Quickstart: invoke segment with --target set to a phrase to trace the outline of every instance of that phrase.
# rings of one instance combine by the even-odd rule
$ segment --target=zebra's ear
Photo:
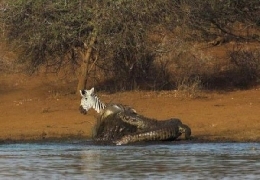
[[[94,94],[94,87],[93,87],[89,90],[90,94]]]
[[[85,90],[79,90],[81,96],[83,97],[85,93]]]

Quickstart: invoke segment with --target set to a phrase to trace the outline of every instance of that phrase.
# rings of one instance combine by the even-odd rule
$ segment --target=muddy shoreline
[[[200,92],[196,98],[190,98],[187,94],[173,90],[171,91],[136,91],[120,92],[111,94],[97,91],[97,94],[103,102],[108,102],[124,104],[132,107],[141,115],[159,120],[174,118],[179,118],[182,122],[191,128],[193,140],[187,143],[220,142],[260,142],[260,87],[256,87],[248,90],[237,90],[225,92]],[[66,88],[60,84],[50,83],[50,80],[45,77],[30,77],[23,75],[8,75],[0,77],[0,143],[55,142],[85,140],[91,139],[92,135],[92,129],[96,122],[97,113],[92,109],[87,115],[82,115],[79,111],[80,95],[76,93],[67,93],[75,87],[74,84],[66,85]]]

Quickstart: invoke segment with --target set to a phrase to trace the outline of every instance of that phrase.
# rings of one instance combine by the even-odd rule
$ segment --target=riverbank
[[[183,123],[191,127],[192,131],[192,136],[195,141],[213,141],[228,142],[232,141],[241,142],[260,142],[260,87],[247,90],[240,90],[228,92],[198,92],[195,97],[191,98],[188,93],[175,91],[146,92],[144,91],[124,92],[111,94],[96,92],[102,101],[126,104],[136,109],[138,113],[148,117],[159,119],[167,119],[172,117],[176,117],[181,119]],[[74,88],[74,83],[57,82],[49,81],[47,77],[29,77],[25,75],[17,74],[5,75],[0,78],[0,142],[23,141],[67,140],[74,139],[90,139],[93,125],[95,124],[96,112],[92,110],[86,115],[80,114],[78,109],[80,101],[80,94],[73,94]]]

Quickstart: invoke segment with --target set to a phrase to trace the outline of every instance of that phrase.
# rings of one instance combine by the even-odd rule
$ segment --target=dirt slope
[[[39,140],[56,138],[60,139],[79,138],[90,138],[91,134],[91,130],[95,121],[96,112],[92,111],[85,116],[79,113],[78,109],[80,100],[79,94],[70,93],[74,91],[75,83],[68,84],[57,81],[51,81],[45,76],[38,76],[30,77],[20,74],[5,75],[1,74],[0,79],[0,140],[4,141],[11,140]],[[111,102],[126,104],[135,108],[140,114],[158,119],[165,119],[173,117],[178,117],[186,124],[190,126],[192,130],[192,135],[195,139],[202,140],[235,141],[256,141],[260,142],[260,88],[257,88],[249,90],[219,93],[201,93],[199,98],[193,99],[186,97],[182,93],[175,91],[149,92],[127,92],[112,94],[106,94],[101,92],[97,92],[98,96],[105,102]]]

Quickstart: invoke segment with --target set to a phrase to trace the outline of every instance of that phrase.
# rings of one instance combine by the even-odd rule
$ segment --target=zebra
[[[90,90],[84,89],[86,90],[80,90],[80,94],[82,98],[81,101],[80,108],[79,108],[81,113],[83,114],[87,114],[87,113],[92,107],[102,118],[100,119],[102,119],[112,114],[115,114],[119,112],[123,112],[127,111],[128,113],[132,113],[136,114],[136,111],[133,109],[131,107],[119,104],[109,104],[107,105],[101,101],[98,97],[94,92],[94,88],[93,86]]]

